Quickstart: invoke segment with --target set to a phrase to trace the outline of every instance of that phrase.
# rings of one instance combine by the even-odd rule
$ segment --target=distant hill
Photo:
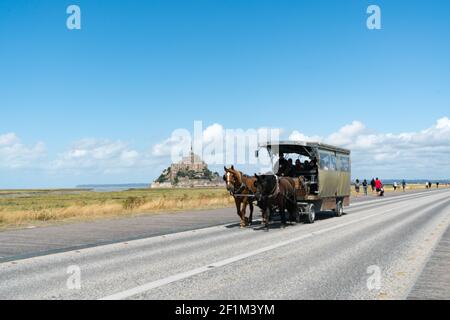
[[[96,191],[116,191],[132,189],[141,189],[148,188],[151,186],[147,183],[131,183],[129,184],[93,184],[77,185],[76,188],[83,189],[90,189]]]

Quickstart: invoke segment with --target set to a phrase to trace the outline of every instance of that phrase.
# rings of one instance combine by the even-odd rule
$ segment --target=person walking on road
[[[372,193],[375,191],[375,180],[376,179],[372,178],[371,183],[370,181]]]
[[[405,192],[406,186],[406,181],[404,180],[402,180],[402,186],[403,192]]]
[[[379,195],[381,191],[382,185],[382,184],[378,177],[377,177],[375,181],[375,187],[377,195]]]
[[[398,185],[396,181],[395,181],[393,185],[394,191],[394,193],[397,189]]]
[[[365,197],[366,196],[368,196],[368,183],[366,179],[364,179],[362,184]]]
[[[356,196],[358,196],[360,191],[360,181],[361,180],[357,179],[355,181],[355,186]]]
[[[384,196],[384,192],[385,192],[383,183],[380,181],[380,191],[379,196],[382,196],[380,197]]]

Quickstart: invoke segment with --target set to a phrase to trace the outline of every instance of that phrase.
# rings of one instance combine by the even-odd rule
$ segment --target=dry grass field
[[[174,212],[186,210],[209,209],[228,207],[233,206],[233,199],[224,188],[211,188],[209,189],[140,189],[116,192],[98,192],[76,189],[48,190],[0,190],[0,229],[19,228],[31,226],[39,226],[63,222],[96,220],[96,219],[121,217],[144,214],[156,214],[166,212]],[[408,185],[407,190],[426,188],[422,185]],[[362,187],[358,196],[352,187],[352,196],[363,197]],[[393,192],[393,186],[385,186],[386,192]],[[369,195],[373,194],[369,189]]]
[[[115,192],[97,192],[82,190],[6,190],[0,191],[0,229],[42,225],[58,222],[90,220],[96,219],[128,216],[145,213],[150,214],[165,212],[174,212],[183,210],[220,208],[232,205],[233,201],[225,189],[143,189]]]

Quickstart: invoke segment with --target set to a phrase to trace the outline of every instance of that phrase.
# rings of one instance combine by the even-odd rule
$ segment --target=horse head
[[[267,198],[270,197],[276,188],[278,183],[277,179],[275,175],[259,175],[255,174],[256,179],[254,183],[254,187],[256,188],[255,196],[257,201],[262,201]]]
[[[234,168],[233,164],[229,169],[224,166],[225,175],[224,173],[223,179],[226,183],[226,187],[229,192],[233,193],[241,187],[242,183],[242,176],[240,172],[234,169]]]

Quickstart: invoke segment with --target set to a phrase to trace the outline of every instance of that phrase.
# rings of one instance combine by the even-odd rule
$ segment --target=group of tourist
[[[430,182],[426,182],[426,189],[431,189],[432,187],[432,183]],[[439,188],[440,183],[438,182],[436,182],[436,188]]]
[[[356,196],[358,196],[360,192],[361,187],[362,187],[364,195],[364,196],[368,196],[368,192],[369,186],[370,185],[370,186],[372,193],[376,193],[379,196],[384,196],[384,185],[381,180],[377,177],[378,178],[372,178],[372,179],[369,184],[369,183],[366,178],[362,182],[358,179],[356,179],[354,185],[356,193]],[[404,179],[401,184],[403,191],[405,191],[406,187],[406,182]],[[398,185],[395,181],[393,185],[394,191],[398,190]]]
[[[305,171],[317,170],[317,160],[318,159],[314,158],[310,161],[306,160],[302,163],[299,158],[296,160],[294,165],[292,158],[285,159],[283,153],[280,153],[279,158],[274,168],[274,173],[275,171],[277,176],[294,177],[298,177],[304,174]]]
[[[362,187],[364,196],[368,196],[368,190],[370,184],[372,193],[375,193],[380,196],[384,196],[384,186],[379,178],[373,178],[369,184],[365,178],[362,182],[358,179],[355,180],[354,185],[356,193],[356,196],[359,196],[361,188]],[[400,185],[395,181],[392,183],[394,193],[398,189],[402,188],[404,193],[406,189],[406,181],[403,179]],[[426,189],[431,189],[433,184],[427,181],[425,184]],[[439,188],[441,182],[436,182],[436,188]]]

